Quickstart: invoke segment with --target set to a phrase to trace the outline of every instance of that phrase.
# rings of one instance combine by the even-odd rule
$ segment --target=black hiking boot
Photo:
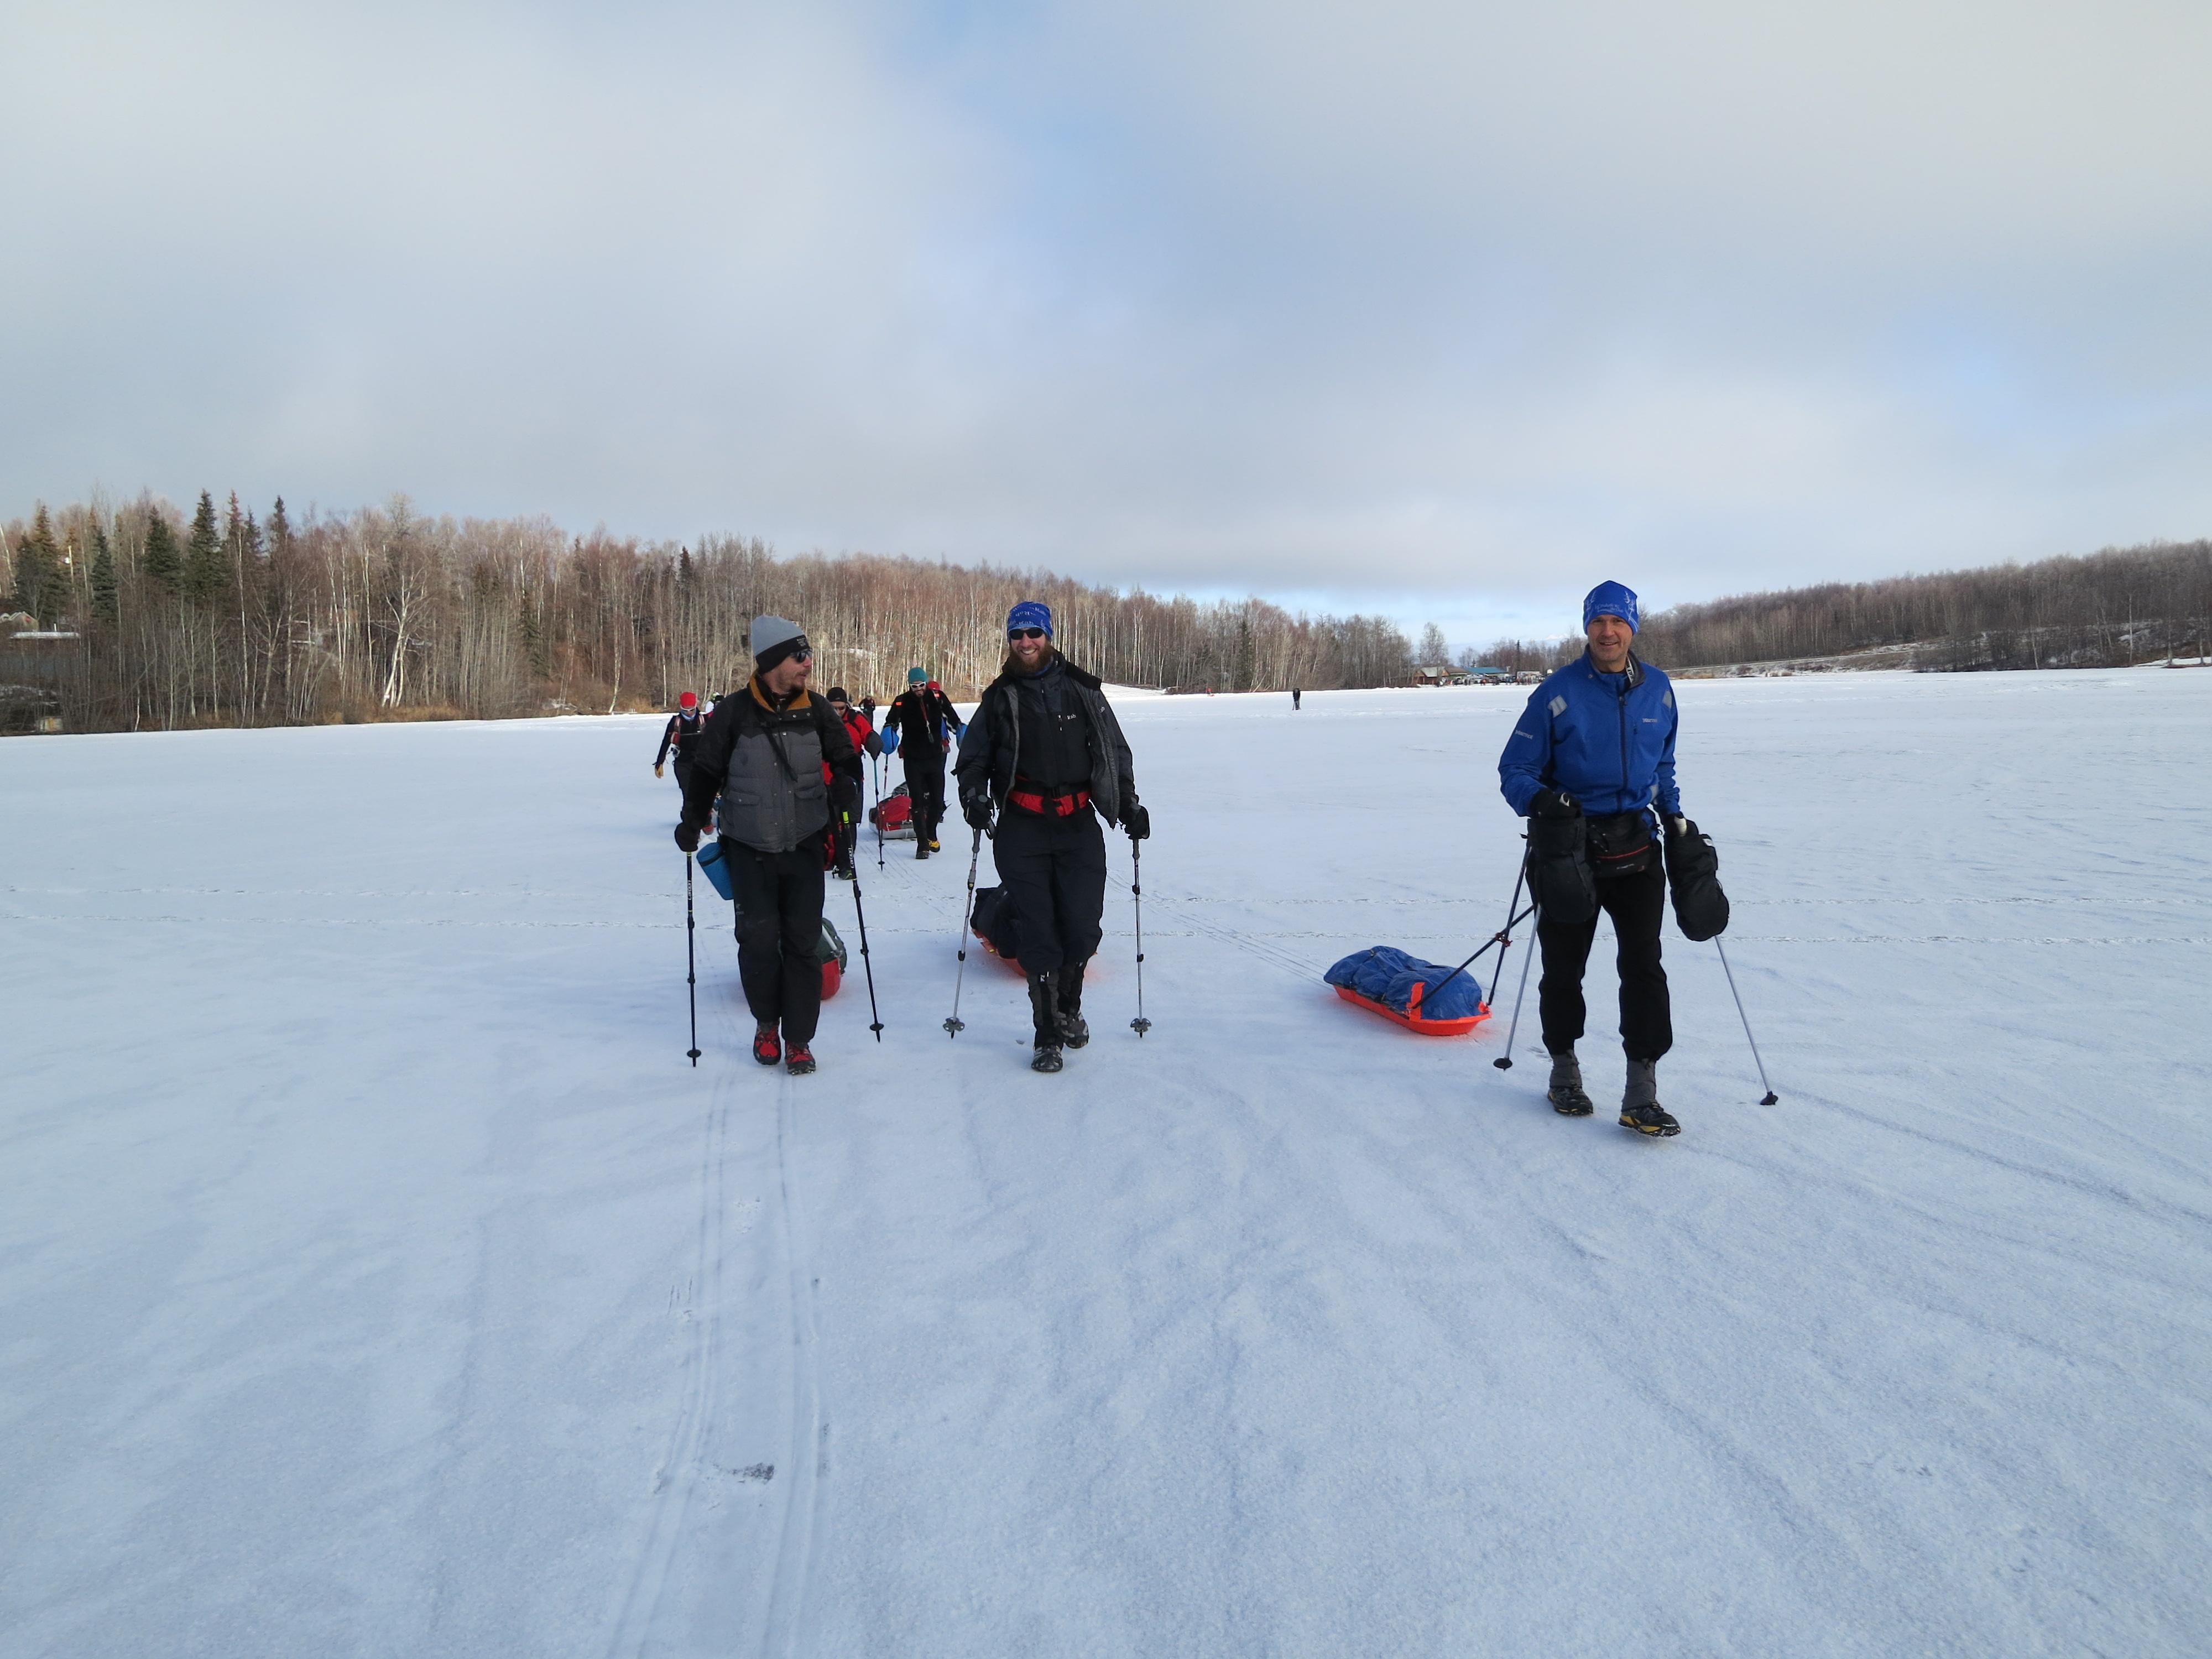
[[[1619,1121],[1620,1126],[1649,1136],[1665,1137],[1679,1134],[1680,1124],[1660,1105],[1656,1098],[1656,1061],[1629,1060],[1626,1085]]]
[[[1555,1112],[1564,1116],[1587,1116],[1594,1113],[1594,1103],[1583,1089],[1578,1062],[1572,1050],[1552,1055],[1552,1070],[1547,1091],[1547,1098]]]
[[[1087,1044],[1089,1035],[1087,1024],[1080,1014],[1084,964],[1079,963],[1060,969],[1057,1000],[1058,1028],[1066,1048],[1080,1049]]]
[[[1062,1048],[1065,1042],[1059,1011],[1059,970],[1055,969],[1030,970],[1027,975],[1033,1020],[1035,1052],[1031,1064],[1032,1070],[1054,1073],[1063,1069]]]

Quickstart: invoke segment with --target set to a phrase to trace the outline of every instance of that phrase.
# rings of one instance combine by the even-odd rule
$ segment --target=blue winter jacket
[[[1589,817],[1605,817],[1655,805],[1667,817],[1680,811],[1674,763],[1679,716],[1668,676],[1631,656],[1623,673],[1598,672],[1587,653],[1583,658],[1550,675],[1532,694],[1498,761],[1502,793],[1516,811],[1526,817],[1531,798],[1542,787],[1558,787],[1576,797]]]

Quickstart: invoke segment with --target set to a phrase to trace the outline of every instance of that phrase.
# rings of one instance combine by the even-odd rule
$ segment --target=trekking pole
[[[878,1008],[863,909],[861,891],[855,865],[853,878],[853,888],[865,975],[870,994],[872,1022],[870,1029],[879,1044],[884,1026]]]
[[[873,816],[878,831],[878,857],[879,872],[884,868],[883,816],[882,812],[883,797],[882,787],[884,774],[882,756],[877,756],[875,759],[875,805]]]
[[[967,956],[966,942],[974,907],[975,877],[980,858],[980,846],[984,835],[983,826],[975,826],[970,869],[968,875],[958,935],[958,967],[956,973],[956,995],[951,1015],[943,1023],[949,1038],[957,1038],[958,1032],[965,1028],[958,1014]]]
[[[1506,1053],[1492,1063],[1498,1069],[1510,1069],[1512,1066],[1511,1049],[1517,1033],[1517,1027],[1526,989],[1526,981],[1535,950],[1540,916],[1539,907],[1532,903],[1531,909],[1535,917],[1534,924],[1531,927],[1528,948],[1524,953],[1524,963],[1510,1028]]]
[[[1772,1090],[1765,1074],[1761,1059],[1723,947],[1717,934],[1713,940],[1717,951],[1743,1025],[1765,1094],[1759,1103],[1766,1106],[1778,1103],[1778,1097]]]
[[[1152,1027],[1152,1022],[1144,1016],[1142,994],[1142,969],[1145,957],[1142,945],[1141,917],[1140,842],[1133,838],[1131,842],[1133,859],[1132,892],[1135,919],[1137,1016],[1131,1023],[1131,1027],[1141,1039]]]
[[[1487,940],[1433,988],[1424,992],[1424,1001],[1429,1001],[1455,977],[1494,945],[1510,948],[1510,928],[1522,918],[1518,908],[1521,886],[1526,874],[1527,863],[1524,849],[1524,858],[1509,906],[1509,917],[1504,927]],[[1501,951],[1501,973],[1506,958]]]
[[[686,879],[687,974],[690,1012],[691,1045],[687,1054],[695,1069],[701,1053],[696,1036],[696,917],[693,898],[693,859],[688,853],[685,856]]]

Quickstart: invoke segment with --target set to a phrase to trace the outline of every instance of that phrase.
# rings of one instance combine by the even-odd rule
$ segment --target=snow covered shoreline
[[[1319,970],[1367,943],[1455,961],[1502,919],[1518,843],[1492,766],[1525,688],[1329,693],[1121,702],[1157,836],[1146,848],[1147,1039],[1131,1036],[1129,904],[1116,885],[1088,1006],[1097,1036],[1058,1079],[1030,1074],[1018,982],[972,957],[959,1041],[944,1036],[964,856],[861,869],[886,1039],[872,1045],[860,975],[825,1009],[817,1077],[789,1080],[748,1061],[726,920],[702,883],[702,1066],[684,1063],[682,878],[652,716],[64,738],[0,746],[0,1632],[10,1654],[1750,1654],[2202,1652],[2212,1637],[2212,1132],[2197,1105],[2212,926],[2212,676],[2089,670],[2059,675],[1860,675],[1684,684],[1683,799],[1720,843],[1735,966],[1783,1104],[1764,1109],[1713,953],[1668,933],[1680,1036],[1661,1084],[1686,1133],[1664,1145],[1545,1110],[1528,1018],[1515,1070],[1495,1071],[1510,1006],[1471,1039],[1424,1041],[1337,1003]],[[1618,1089],[1616,1049],[1584,1043],[1594,1091]]]

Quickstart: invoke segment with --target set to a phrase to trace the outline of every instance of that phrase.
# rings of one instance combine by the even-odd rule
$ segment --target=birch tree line
[[[712,696],[739,682],[750,665],[745,635],[752,616],[774,611],[802,623],[817,649],[817,683],[884,699],[902,688],[909,666],[923,666],[957,698],[974,698],[1001,664],[1005,611],[1018,598],[1051,604],[1062,649],[1112,682],[1230,691],[1402,684],[1412,665],[1407,639],[1382,617],[1295,615],[1259,599],[1208,603],[1090,586],[1051,573],[868,556],[779,557],[758,539],[712,535],[692,545],[568,534],[544,518],[459,520],[419,515],[405,499],[343,514],[295,516],[280,498],[263,514],[204,492],[189,516],[148,496],[119,507],[84,502],[10,523],[1,544],[0,592],[12,593],[19,620],[0,634],[0,720],[17,730],[53,714],[70,730],[130,730],[388,719],[483,718],[667,707],[685,689]]]

